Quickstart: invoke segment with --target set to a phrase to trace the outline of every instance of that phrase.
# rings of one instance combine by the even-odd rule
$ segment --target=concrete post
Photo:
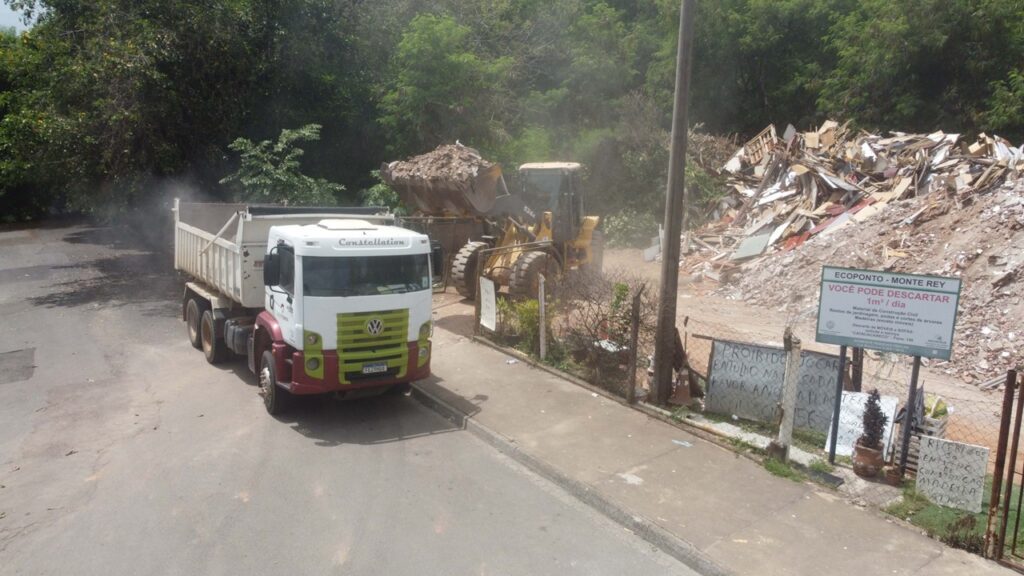
[[[784,336],[784,346],[787,355],[781,406],[781,419],[776,440],[771,443],[768,449],[769,455],[784,461],[788,460],[789,450],[791,444],[798,390],[798,377],[801,359],[801,340],[793,334],[791,327],[787,327]]]

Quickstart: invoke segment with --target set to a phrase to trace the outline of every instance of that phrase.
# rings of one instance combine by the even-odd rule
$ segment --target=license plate
[[[372,364],[364,364],[362,368],[362,374],[375,374],[387,372],[388,368],[387,363],[374,363]]]

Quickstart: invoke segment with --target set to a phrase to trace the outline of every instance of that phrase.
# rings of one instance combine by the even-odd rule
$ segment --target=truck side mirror
[[[280,260],[276,251],[272,251],[266,255],[264,261],[263,272],[264,286],[277,286],[280,282]]]

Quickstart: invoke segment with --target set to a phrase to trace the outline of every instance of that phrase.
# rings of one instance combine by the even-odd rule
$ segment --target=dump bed
[[[175,269],[184,271],[206,286],[246,308],[263,308],[265,292],[262,271],[269,229],[273,226],[314,224],[325,218],[358,218],[389,224],[395,220],[384,209],[373,207],[340,208],[334,207],[288,207],[235,204],[182,202],[176,199],[174,207],[175,217]]]

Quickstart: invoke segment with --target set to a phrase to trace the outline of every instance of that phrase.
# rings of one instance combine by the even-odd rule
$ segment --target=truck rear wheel
[[[539,295],[539,277],[542,273],[545,278],[545,290],[546,296],[550,296],[557,281],[558,271],[558,263],[549,253],[541,251],[529,251],[519,257],[514,264],[509,286],[509,294],[516,299],[537,299]]]
[[[263,399],[265,408],[269,414],[274,415],[283,413],[291,403],[292,397],[290,393],[277,385],[275,362],[272,352],[268,350],[263,352],[258,373],[260,390],[259,392]]]
[[[207,361],[211,364],[217,364],[222,362],[227,359],[228,351],[223,338],[218,337],[215,329],[216,325],[212,310],[206,310],[202,313],[200,329],[202,344],[202,348]]]
[[[200,321],[202,313],[199,303],[195,297],[190,297],[186,304],[186,323],[188,338],[193,347],[197,349],[202,349],[202,341],[201,336]]]
[[[454,259],[451,271],[451,279],[458,293],[466,299],[474,300],[477,289],[477,270],[480,251],[487,248],[488,244],[484,242],[468,242],[459,250]]]

